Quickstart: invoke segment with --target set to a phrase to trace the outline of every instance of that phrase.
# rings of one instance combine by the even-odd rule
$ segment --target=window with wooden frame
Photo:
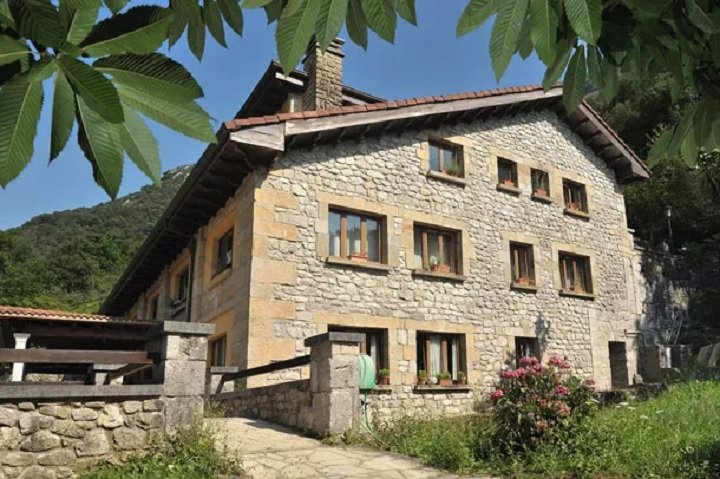
[[[189,267],[185,267],[183,270],[178,273],[175,279],[175,287],[174,298],[177,303],[184,303],[187,299],[189,291],[190,271]]]
[[[588,209],[586,189],[585,185],[567,179],[563,179],[563,188],[565,208],[571,212],[588,213]]]
[[[213,366],[222,367],[226,365],[227,341],[227,337],[228,336],[224,335],[209,341],[210,365]]]
[[[497,161],[498,175],[498,184],[504,187],[516,189],[518,188],[518,180],[517,163],[511,160],[505,158],[499,157]]]
[[[369,356],[373,359],[376,371],[376,375],[379,375],[380,369],[389,367],[387,352],[388,348],[387,339],[387,330],[383,329],[360,328],[335,325],[328,325],[328,332],[343,332],[358,333],[363,334],[365,338],[360,345],[360,352]]]
[[[459,232],[455,231],[445,230],[423,225],[414,225],[414,242],[415,264],[417,269],[434,272],[454,274],[460,274],[461,270],[460,266],[461,262],[461,244]]]
[[[148,299],[146,307],[146,318],[150,320],[154,320],[158,319],[159,307],[159,294],[154,294]]]
[[[566,292],[585,294],[592,294],[593,290],[589,257],[561,252],[559,255],[559,265],[562,290]]]
[[[540,351],[538,338],[532,337],[515,337],[516,366],[519,367],[520,359],[527,357],[534,357],[540,359]]]
[[[231,228],[216,241],[215,274],[219,274],[232,266],[233,254],[233,228]]]
[[[442,334],[430,332],[417,332],[417,359],[418,371],[425,371],[428,378],[436,377],[438,374],[449,373],[453,380],[458,380],[458,372],[466,372],[465,364],[466,366],[464,339],[464,335],[460,334]]]
[[[549,198],[550,193],[549,184],[549,175],[547,171],[532,168],[531,171],[532,195],[535,197],[545,198]]]
[[[457,177],[464,177],[463,151],[462,146],[435,140],[429,140],[429,167],[431,171],[437,172]]]
[[[517,286],[535,286],[536,282],[535,278],[534,259],[533,246],[529,244],[513,242],[510,242],[511,276],[512,285]]]
[[[356,261],[366,261],[384,263],[383,246],[383,219],[377,216],[331,208],[329,212],[329,256],[334,257],[345,258]]]

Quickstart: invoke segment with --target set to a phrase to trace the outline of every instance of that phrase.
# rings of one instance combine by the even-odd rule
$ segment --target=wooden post
[[[24,368],[25,363],[21,362],[13,362],[12,382],[20,382],[23,380]],[[15,349],[26,349],[27,344],[30,334],[24,333],[14,333]]]

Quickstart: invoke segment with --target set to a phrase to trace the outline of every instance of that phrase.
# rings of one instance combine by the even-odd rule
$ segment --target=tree
[[[201,88],[184,67],[156,51],[167,41],[171,46],[185,34],[191,51],[201,59],[207,33],[220,44],[225,46],[225,25],[242,35],[243,21],[242,8],[264,8],[270,23],[276,23],[276,40],[279,57],[285,70],[292,70],[314,36],[324,49],[345,25],[350,40],[366,49],[369,29],[388,42],[393,42],[399,17],[412,24],[417,24],[414,0],[243,0],[242,5],[236,0],[169,0],[168,6],[127,6],[128,0],[102,0],[110,14],[101,20],[101,0],[0,0],[0,185],[4,186],[21,172],[31,160],[46,80],[53,76],[54,99],[52,107],[51,161],[64,149],[75,121],[79,124],[77,141],[93,167],[95,179],[113,198],[119,189],[125,154],[156,182],[160,169],[156,140],[140,116],[146,116],[186,135],[205,141],[215,140],[207,115],[194,100],[202,96]],[[564,76],[564,101],[568,110],[575,109],[585,94],[588,82],[598,88],[607,100],[617,95],[620,75],[644,82],[666,73],[674,100],[687,93],[692,99],[676,124],[660,134],[649,154],[652,162],[681,155],[686,162],[693,165],[700,152],[713,150],[720,142],[720,6],[713,0],[470,0],[457,24],[457,35],[467,34],[494,17],[489,49],[496,78],[501,78],[515,54],[525,58],[535,52],[547,68],[542,82],[547,90]]]

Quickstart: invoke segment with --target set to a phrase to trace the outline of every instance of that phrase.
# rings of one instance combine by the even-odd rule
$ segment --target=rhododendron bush
[[[594,380],[582,380],[571,374],[571,366],[568,361],[557,357],[551,357],[546,366],[533,356],[520,359],[518,369],[503,371],[495,390],[491,393],[490,398],[494,404],[493,412],[497,429],[497,440],[507,447],[512,448],[531,446],[541,438],[551,435],[557,431],[569,429],[577,425],[594,410],[597,402],[594,398]]]

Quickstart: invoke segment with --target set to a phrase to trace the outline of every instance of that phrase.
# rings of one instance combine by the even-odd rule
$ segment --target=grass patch
[[[720,478],[720,382],[696,381],[672,386],[664,395],[650,400],[603,408],[570,435],[552,437],[533,450],[505,456],[495,449],[491,441],[493,426],[491,420],[478,417],[424,421],[408,419],[376,428],[382,442],[373,442],[376,446],[418,458],[426,464],[454,471],[493,473],[515,478],[586,479],[680,478],[685,479]]]
[[[169,439],[153,444],[147,452],[130,454],[121,464],[101,463],[80,474],[78,479],[200,479],[234,478],[241,472],[240,461],[225,451],[221,451],[216,448],[216,432],[210,428],[197,425]]]

